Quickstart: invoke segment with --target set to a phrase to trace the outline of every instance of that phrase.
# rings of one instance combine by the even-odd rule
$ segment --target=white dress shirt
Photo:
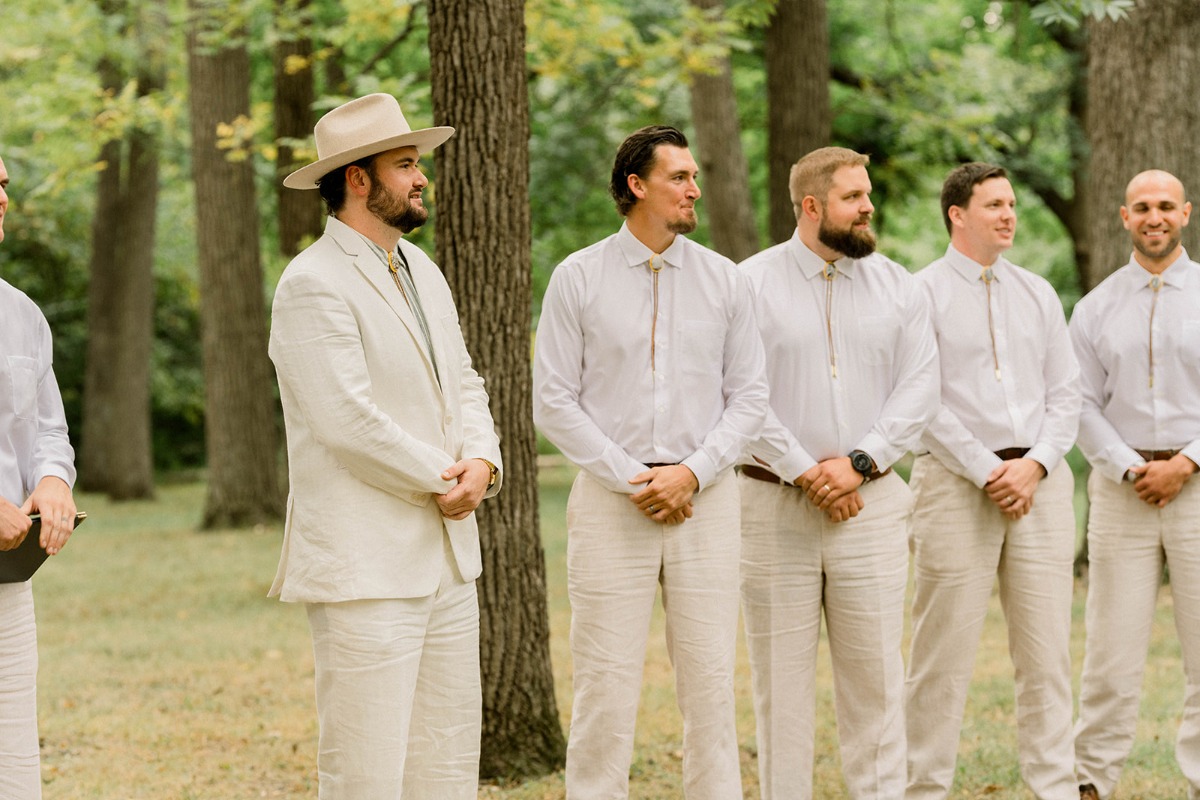
[[[991,323],[989,327],[988,288],[981,277],[984,267],[950,246],[944,257],[933,262],[916,276],[929,299],[943,379],[939,412],[922,436],[922,444],[951,471],[983,488],[989,474],[1002,462],[993,451],[1014,447],[1028,448],[1028,457],[1040,463],[1049,475],[1073,444],[1078,426],[1080,403],[1078,368],[1058,295],[1048,281],[1000,257],[991,267]]]
[[[754,292],[756,313],[767,357],[771,409],[761,437],[749,451],[783,479],[794,480],[819,462],[860,449],[871,455],[879,470],[887,469],[911,447],[937,411],[939,394],[937,353],[925,298],[913,276],[898,264],[877,253],[862,259],[842,258],[835,262],[830,321],[827,328],[825,262],[801,242],[797,231],[791,239],[745,260],[741,266]],[[829,348],[830,329],[836,358],[836,378],[833,373]]]
[[[62,400],[52,367],[52,349],[50,329],[41,311],[27,296],[0,279],[0,495],[19,507],[44,476],[56,476],[73,486],[76,474],[73,462],[74,451],[69,442]]]
[[[1082,406],[1078,445],[1094,468],[1113,481],[1120,482],[1128,468],[1145,462],[1134,450],[1181,450],[1189,459],[1200,464],[1200,266],[1184,253],[1161,274],[1162,287],[1154,304],[1154,290],[1149,286],[1152,275],[1133,259],[1108,277],[1076,305],[1069,329],[1081,369]],[[1153,386],[1150,380],[1150,347],[1152,340],[1154,353]],[[1151,307],[1154,311],[1151,337]]]
[[[702,490],[731,465],[761,429],[767,402],[762,346],[755,326],[749,289],[731,261],[679,235],[659,258],[623,225],[619,232],[568,257],[552,274],[543,302],[534,356],[534,419],[545,435],[570,459],[610,490],[629,494],[641,488],[627,482],[651,463],[682,463],[693,471]],[[651,257],[659,264],[657,320]]]

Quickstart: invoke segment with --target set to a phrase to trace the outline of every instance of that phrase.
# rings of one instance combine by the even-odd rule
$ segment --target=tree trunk
[[[272,373],[267,354],[267,327],[259,244],[259,220],[251,160],[233,160],[218,144],[218,127],[250,114],[250,64],[244,41],[227,39],[220,31],[220,20],[230,18],[237,4],[232,0],[189,0],[188,53],[193,176],[195,182],[206,409],[205,436],[209,478],[203,522],[205,528],[251,524],[279,519],[284,509],[278,480],[276,415]]]
[[[1193,0],[1141,0],[1125,21],[1089,22],[1087,127],[1091,148],[1088,201],[1090,259],[1083,289],[1089,290],[1127,261],[1132,250],[1128,233],[1123,229],[1118,214],[1126,185],[1135,174],[1150,168],[1163,169],[1177,176],[1192,194],[1200,189],[1200,162],[1196,161],[1191,135],[1200,123],[1200,54],[1194,44],[1200,35],[1200,5]],[[1194,237],[1185,229],[1184,244],[1194,256],[1198,251],[1188,243]]]
[[[693,124],[696,132],[696,145],[708,216],[713,249],[738,263],[759,251],[760,245],[749,181],[749,172],[740,137],[740,126],[729,58],[725,56],[710,65],[717,70],[711,73],[696,72],[691,75],[690,93]],[[694,7],[702,10],[721,9],[725,0],[689,0]]]
[[[115,500],[152,497],[154,490],[150,406],[150,389],[154,302],[154,262],[159,174],[157,134],[138,128],[102,147],[101,159],[104,163],[97,186],[97,212],[93,223],[87,319],[88,335],[80,464],[80,486],[89,490],[105,492]],[[129,16],[133,23],[122,32],[139,40],[138,96],[147,97],[162,89],[166,77],[161,47],[166,33],[165,11],[159,2]],[[112,60],[104,58],[99,69],[103,87],[118,91],[125,78]],[[105,13],[131,13],[112,2],[101,5]]]
[[[315,239],[322,231],[321,202],[318,192],[290,190],[283,186],[282,179],[300,165],[290,140],[305,140],[313,130],[314,75],[312,60],[312,40],[305,32],[306,13],[311,0],[276,0],[276,27],[280,38],[274,51],[274,110],[275,134],[277,142],[276,181],[280,253],[289,257],[299,254],[306,238]]]
[[[796,227],[796,216],[790,197],[788,182],[791,166],[809,151],[830,144],[832,121],[829,92],[830,64],[826,0],[779,0],[766,33],[765,46],[768,110],[768,184],[770,204],[769,237],[772,244],[790,239]]]
[[[555,699],[550,657],[544,557],[539,534],[535,434],[532,418],[530,345],[531,259],[528,150],[529,116],[526,76],[524,9],[521,0],[430,0],[429,8],[432,96],[436,124],[456,126],[457,132],[438,152],[436,227],[438,259],[457,298],[466,341],[479,371],[484,377],[504,449],[505,487],[497,497],[484,503],[479,511],[484,570],[480,583],[482,681],[484,710],[481,773],[485,777],[536,776],[558,770],[565,761],[565,745]]]

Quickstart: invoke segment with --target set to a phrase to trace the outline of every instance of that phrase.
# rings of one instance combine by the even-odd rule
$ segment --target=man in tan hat
[[[419,249],[400,238],[427,220],[420,193],[428,183],[418,163],[419,154],[439,145],[454,132],[447,127],[411,131],[394,97],[375,93],[335,108],[316,124],[317,161],[286,177],[286,187],[319,190],[330,212],[323,236],[293,260],[280,279],[274,299],[270,354],[277,370],[287,433],[291,487],[281,560],[270,594],[307,605],[314,650],[317,707],[320,729],[318,764],[321,798],[476,798],[481,714],[476,589],[481,563],[474,509],[500,488],[500,450],[483,385],[466,351],[451,293],[438,267]]]

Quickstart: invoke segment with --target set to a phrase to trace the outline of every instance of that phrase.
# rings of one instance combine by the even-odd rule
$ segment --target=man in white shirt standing
[[[617,154],[610,189],[625,222],[619,232],[568,257],[553,273],[543,303],[534,356],[535,420],[549,440],[582,469],[573,486],[567,510],[569,595],[572,608],[571,644],[574,666],[574,698],[567,758],[566,787],[570,800],[626,797],[647,635],[656,592],[661,583],[669,650],[684,724],[683,793],[690,800],[739,800],[742,796],[734,710],[733,679],[738,609],[739,499],[731,469],[742,450],[761,430],[767,399],[762,350],[746,283],[729,260],[685,238],[696,227],[697,167],[681,131],[654,125],[628,136]]]
[[[42,519],[38,544],[52,556],[60,551],[73,531],[76,509],[71,490],[76,475],[61,397],[52,366],[51,333],[43,313],[26,295],[0,278],[0,551],[19,547],[32,527],[31,513],[39,512]],[[38,661],[34,604],[31,581],[0,584],[0,798],[35,800],[42,796],[36,697]],[[8,172],[0,159],[0,243],[8,205]]]
[[[1070,636],[1074,546],[1073,476],[1063,457],[1074,442],[1079,416],[1078,370],[1058,294],[1045,279],[1007,261],[1002,254],[1012,246],[1017,225],[1016,196],[1003,168],[975,161],[955,168],[943,183],[940,207],[951,240],[945,255],[917,274],[928,298],[938,344],[942,381],[940,410],[921,438],[927,452],[916,457],[910,482],[916,499],[911,540],[914,557],[913,633],[907,678],[908,800],[942,800],[951,790],[966,696],[991,593],[998,576],[1015,674],[1020,769],[1025,782],[1039,800],[1073,800],[1077,791],[1073,766]]]
[[[1094,468],[1089,479],[1089,587],[1086,611],[1087,638],[1075,735],[1075,756],[1081,798],[1110,798],[1135,738],[1140,690],[1157,594],[1167,564],[1186,680],[1185,706],[1176,744],[1176,760],[1190,787],[1189,798],[1200,796],[1200,489],[1192,479],[1200,459],[1200,265],[1190,259],[1180,240],[1192,210],[1180,181],[1169,173],[1151,169],[1132,178],[1119,214],[1135,248],[1128,263],[1109,276],[1077,304],[1069,329],[1081,368],[1082,406],[1078,444]]]
[[[816,660],[822,611],[825,615],[834,674],[843,770],[850,798],[899,798],[905,786],[904,669],[901,651],[912,494],[890,466],[908,450],[937,410],[939,381],[935,346],[924,297],[912,276],[901,266],[875,252],[867,156],[832,146],[811,152],[792,167],[789,184],[798,223],[794,237],[748,259],[740,266],[753,287],[758,323],[767,356],[770,408],[762,437],[750,448],[741,471],[743,537],[741,593],[753,680],[761,793],[764,800],[805,800],[812,797]]]

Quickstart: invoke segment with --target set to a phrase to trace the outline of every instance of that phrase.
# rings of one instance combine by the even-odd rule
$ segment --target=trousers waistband
[[[796,485],[779,477],[772,472],[764,468],[753,465],[741,465],[739,468],[742,474],[750,478],[774,484],[797,488]],[[874,481],[887,475],[892,471],[890,467],[884,471],[875,470],[867,477],[867,481]]]
[[[1140,457],[1146,461],[1163,461],[1168,460],[1181,452],[1181,449],[1153,450],[1147,450],[1135,449],[1135,451]]]

